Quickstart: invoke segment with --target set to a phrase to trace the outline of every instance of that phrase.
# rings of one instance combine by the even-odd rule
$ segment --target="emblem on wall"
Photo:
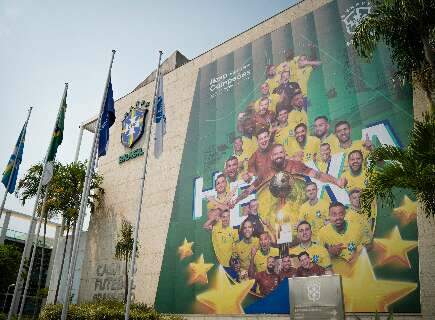
[[[131,148],[141,137],[144,131],[145,120],[148,112],[148,108],[150,103],[143,100],[141,101],[137,101],[135,106],[130,107],[130,111],[125,114],[122,123],[121,143],[126,147]]]

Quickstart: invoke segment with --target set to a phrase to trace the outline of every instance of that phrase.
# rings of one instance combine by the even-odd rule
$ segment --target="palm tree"
[[[132,255],[133,247],[134,243],[133,234],[133,227],[131,223],[124,219],[122,222],[120,231],[118,235],[118,240],[116,244],[115,251],[115,258],[119,260],[124,261],[125,265],[125,278],[124,299],[125,304],[127,300],[128,288],[128,263]],[[136,256],[138,256],[138,246],[136,249]]]
[[[65,258],[69,237],[69,233],[72,227],[72,231],[73,236],[71,244],[74,242],[74,238],[77,216],[78,218],[79,208],[86,172],[86,162],[77,161],[63,166],[59,168],[58,173],[53,179],[53,184],[57,187],[53,188],[54,197],[56,200],[56,207],[62,212],[62,216],[65,222],[66,228],[66,233],[61,265],[55,294],[54,303],[57,303],[58,294],[63,272]],[[92,214],[98,206],[101,201],[104,191],[101,186],[103,180],[102,176],[94,173],[92,177],[90,190],[91,190],[88,200],[88,205]],[[71,246],[69,262],[71,260],[72,248]]]
[[[369,156],[370,164],[367,170],[368,175],[366,188],[364,188],[361,197],[361,204],[364,212],[370,214],[371,206],[372,202],[377,198],[383,203],[392,206],[394,199],[393,188],[398,187],[412,190],[418,201],[422,204],[427,216],[435,216],[435,113],[425,113],[422,120],[416,120],[413,128],[410,133],[410,142],[408,146],[403,149],[397,147],[385,145],[374,149]]]
[[[44,219],[44,226],[43,249],[45,245],[46,224],[48,220],[57,215],[61,214],[66,224],[67,231],[63,253],[61,269],[56,290],[55,300],[56,302],[62,274],[69,234],[71,227],[75,230],[75,221],[78,215],[79,208],[86,172],[86,162],[76,162],[64,165],[55,161],[52,179],[48,185],[43,191],[41,198],[42,200],[47,192],[46,202],[43,204],[41,199],[38,206],[38,212],[42,212]],[[16,194],[24,205],[27,200],[36,196],[37,191],[42,172],[42,164],[38,163],[30,167],[27,173],[18,183]],[[101,186],[103,180],[102,176],[94,173],[91,182],[91,192],[88,200],[88,204],[92,214],[98,205],[102,198],[104,191]],[[42,253],[40,273],[38,284],[38,290],[40,289],[42,277],[43,251]]]
[[[371,0],[372,10],[360,23],[355,30],[352,41],[357,51],[362,57],[370,59],[375,51],[377,43],[382,39],[392,49],[392,60],[396,63],[398,76],[404,80],[413,81],[420,85],[425,92],[431,104],[431,111],[435,112],[435,1],[431,0]]]

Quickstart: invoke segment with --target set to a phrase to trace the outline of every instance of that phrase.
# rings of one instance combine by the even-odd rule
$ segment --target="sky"
[[[187,0],[183,1],[169,0],[152,1],[146,0],[116,1],[112,0],[84,1],[60,1],[0,0],[0,125],[2,132],[0,143],[0,169],[4,169],[8,161],[26,117],[28,108],[33,107],[26,138],[23,161],[20,167],[19,179],[31,165],[43,160],[47,150],[63,91],[65,82],[69,83],[67,102],[68,106],[65,123],[64,140],[58,151],[57,160],[66,163],[73,162],[79,134],[79,124],[96,115],[101,102],[112,49],[117,50],[112,71],[112,81],[115,100],[130,92],[155,69],[158,58],[158,50],[164,50],[163,60],[176,50],[191,59],[287,8],[298,0],[202,1]],[[23,206],[13,194],[8,196],[5,207],[31,215],[34,203],[30,201]],[[92,141],[92,134],[84,133],[79,159],[84,161],[88,157]],[[6,189],[0,184],[0,196],[2,200]],[[16,225],[13,227],[25,231],[27,227]]]

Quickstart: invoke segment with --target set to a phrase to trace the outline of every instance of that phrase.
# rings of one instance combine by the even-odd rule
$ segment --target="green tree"
[[[133,233],[133,227],[131,223],[126,220],[122,220],[121,228],[119,233],[118,238],[115,249],[115,258],[119,260],[124,261],[125,267],[125,276],[124,299],[125,304],[127,300],[128,288],[128,263],[131,258],[134,244]],[[138,247],[136,247],[136,258],[138,255]]]
[[[372,10],[360,23],[356,28],[352,41],[357,51],[362,57],[370,59],[375,51],[378,41],[383,40],[391,48],[393,61],[397,64],[397,73],[403,80],[412,81],[420,85],[424,90],[431,103],[431,111],[435,111],[435,12],[435,1],[431,0],[371,0]]]
[[[5,293],[10,285],[14,284],[17,277],[17,273],[19,268],[21,257],[21,251],[17,247],[13,245],[9,245],[1,244],[0,247],[0,275],[1,273],[0,282],[0,292]]]
[[[393,206],[394,196],[393,191],[394,187],[404,188],[412,190],[418,201],[422,204],[427,216],[435,216],[435,113],[425,113],[422,121],[416,120],[413,128],[410,133],[410,142],[408,146],[403,149],[397,147],[385,145],[374,149],[369,156],[370,164],[367,169],[368,177],[366,188],[364,188],[361,196],[362,208],[365,212],[369,213],[371,209],[371,203],[376,199],[389,206]]]
[[[71,226],[75,226],[75,221],[78,214],[81,197],[86,173],[86,162],[76,162],[65,165],[55,161],[52,179],[47,187],[43,188],[38,205],[38,215],[43,214],[44,220],[44,226],[43,249],[45,248],[45,243],[46,225],[47,221],[55,216],[61,215],[66,223],[67,235],[65,237],[68,238]],[[16,194],[24,205],[26,201],[36,196],[37,191],[43,168],[42,164],[38,163],[30,167],[26,174],[18,183]],[[91,191],[87,202],[92,214],[101,201],[104,191],[101,186],[103,180],[102,176],[94,173],[91,182]],[[41,279],[43,259],[42,255],[39,281],[37,291],[41,286]],[[67,241],[66,239],[62,261],[62,268],[64,264]],[[42,202],[47,192],[45,203]]]
[[[63,272],[66,252],[69,238],[69,234],[72,228],[73,239],[71,243],[74,243],[75,225],[78,216],[81,199],[86,173],[86,162],[77,161],[60,167],[53,179],[53,198],[57,200],[53,203],[62,215],[66,231],[65,241],[64,245],[60,272],[56,288],[54,303],[57,303],[58,294]],[[90,194],[87,203],[92,215],[101,202],[104,191],[101,185],[104,178],[100,175],[94,173],[91,181]],[[71,260],[72,248],[71,246],[69,262]]]

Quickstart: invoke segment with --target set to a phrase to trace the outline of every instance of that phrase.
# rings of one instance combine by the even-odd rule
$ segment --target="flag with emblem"
[[[111,80],[110,76],[106,94],[105,99],[104,107],[103,111],[101,115],[101,121],[99,137],[98,157],[105,156],[107,151],[107,148],[109,140],[109,128],[112,126],[116,119],[114,105],[113,92]]]
[[[164,101],[163,86],[163,77],[160,73],[158,80],[158,86],[157,93],[155,99],[155,116],[154,120],[156,124],[155,131],[155,138],[154,153],[156,158],[159,158],[163,151],[163,137],[166,132],[166,121]]]
[[[25,136],[26,134],[27,121],[26,121],[17,140],[14,150],[5,169],[3,173],[2,180],[3,185],[7,188],[7,192],[12,193],[14,192],[18,174],[19,167],[21,163],[24,149]]]

